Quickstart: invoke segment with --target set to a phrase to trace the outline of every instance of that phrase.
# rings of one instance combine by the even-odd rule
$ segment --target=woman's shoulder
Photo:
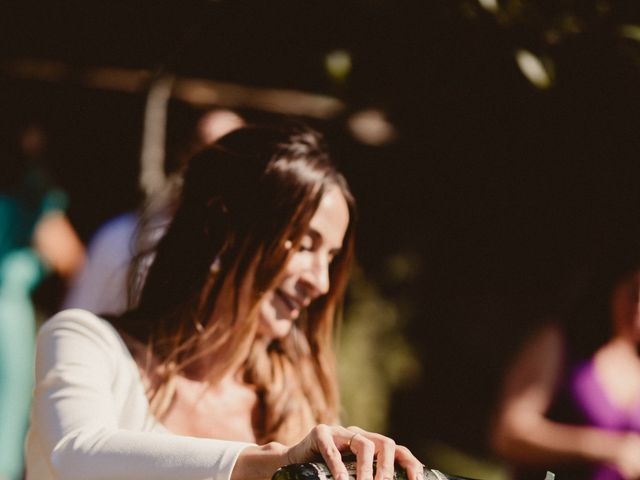
[[[121,348],[125,346],[121,337],[114,327],[106,320],[87,310],[75,308],[63,310],[56,314],[46,321],[41,327],[38,334],[39,339],[52,336],[60,336],[84,338],[100,343],[111,348]]]

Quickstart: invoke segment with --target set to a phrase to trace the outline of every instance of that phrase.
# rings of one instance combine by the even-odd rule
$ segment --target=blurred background
[[[186,0],[26,1],[3,5],[0,20],[0,114],[4,132],[13,132],[18,122],[36,121],[47,135],[47,146],[41,162],[67,198],[66,215],[84,246],[103,222],[140,204],[143,189],[152,189],[152,175],[140,186],[143,145],[161,144],[171,153],[206,108],[230,108],[250,122],[298,116],[324,132],[359,201],[358,262],[347,303],[339,353],[347,423],[382,430],[412,448],[428,464],[443,470],[479,478],[505,479],[504,469],[487,446],[487,431],[505,367],[533,327],[567,300],[579,276],[621,249],[639,247],[640,5],[612,0],[379,0],[269,1]],[[48,275],[32,293],[40,318],[57,310],[68,286],[59,274]],[[15,138],[3,134],[3,153]]]

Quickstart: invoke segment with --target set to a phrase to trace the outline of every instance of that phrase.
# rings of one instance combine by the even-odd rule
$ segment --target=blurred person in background
[[[168,210],[176,177],[189,158],[206,146],[212,144],[220,137],[244,124],[244,119],[231,110],[214,108],[206,111],[198,116],[195,126],[187,126],[186,140],[181,130],[185,129],[184,124],[170,130],[171,136],[168,143],[164,169],[169,176],[168,186],[160,193],[146,200],[147,205],[142,210],[124,213],[109,220],[98,229],[89,242],[87,260],[82,268],[75,277],[63,303],[63,308],[81,308],[100,314],[121,314],[128,308],[130,299],[128,293],[130,266],[136,251],[140,249],[150,250],[166,228],[170,215]],[[136,282],[140,282],[144,276],[145,266],[139,265],[142,269]],[[140,211],[146,212],[143,218]]]
[[[309,461],[322,455],[337,480],[348,478],[339,452],[351,452],[357,455],[357,476],[362,480],[373,479],[373,458],[377,458],[376,480],[393,478],[394,461],[407,469],[410,480],[421,480],[424,468],[405,447],[398,446],[389,438],[354,427],[338,426],[339,399],[333,348],[335,320],[341,306],[353,256],[355,204],[344,177],[334,168],[320,134],[304,126],[238,128],[187,161],[180,195],[169,226],[154,247],[154,256],[135,308],[120,316],[102,318],[80,308],[62,311],[44,324],[38,336],[35,393],[27,451],[28,479],[76,478],[125,479],[135,478],[244,480],[269,478],[281,465]],[[136,261],[146,260],[148,253],[142,251]]]
[[[587,283],[579,300],[564,314],[546,324],[530,337],[509,369],[492,436],[494,450],[514,466],[514,479],[543,478],[545,470],[553,470],[560,479],[629,480],[640,478],[640,357],[637,349],[640,344],[640,260],[634,251],[633,257],[611,262]]]
[[[43,160],[46,152],[46,133],[39,121],[29,120],[12,122],[11,127],[4,128],[1,149],[3,175],[0,181],[0,453],[0,478],[14,480],[23,478],[23,446],[27,425],[33,379],[33,358],[36,322],[36,313],[31,297],[32,291],[49,272],[54,271],[64,279],[70,278],[82,265],[84,256],[83,246],[64,213],[66,202],[66,195],[53,184],[45,169]]]

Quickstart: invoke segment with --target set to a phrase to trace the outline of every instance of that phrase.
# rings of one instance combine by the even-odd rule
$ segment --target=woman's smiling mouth
[[[286,293],[280,289],[276,289],[275,293],[282,302],[288,309],[291,316],[297,317],[301,311],[304,307],[304,303],[300,301],[296,298]]]

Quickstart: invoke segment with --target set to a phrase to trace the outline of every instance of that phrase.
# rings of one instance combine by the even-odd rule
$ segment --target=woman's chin
[[[294,320],[290,319],[275,319],[267,321],[262,320],[259,329],[259,333],[262,337],[267,338],[273,340],[280,339],[286,337],[290,333]]]

